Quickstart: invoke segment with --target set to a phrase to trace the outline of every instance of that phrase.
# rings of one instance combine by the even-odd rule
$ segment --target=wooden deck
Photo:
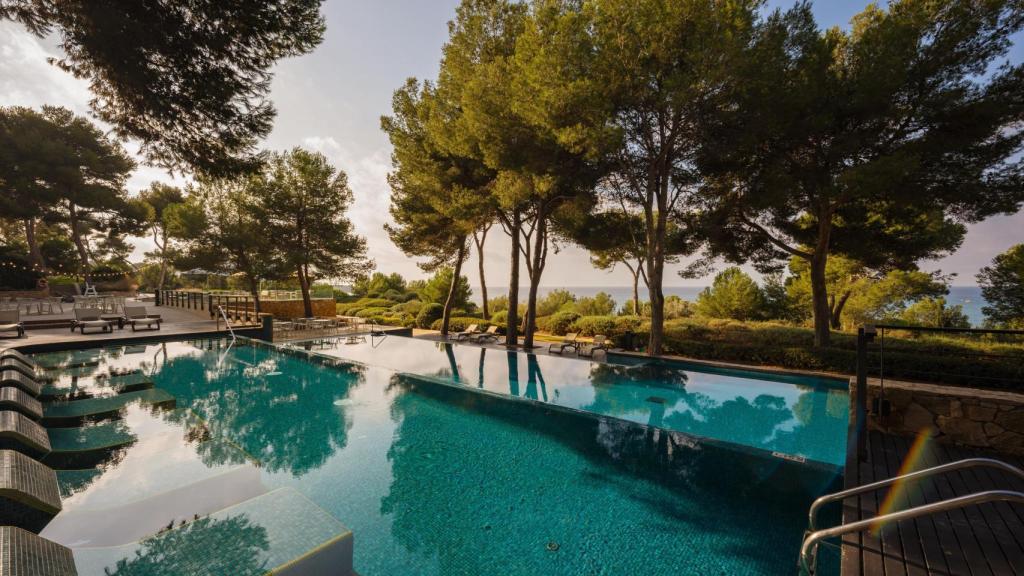
[[[989,503],[898,523],[887,527],[877,536],[867,533],[850,535],[842,541],[842,576],[904,575],[909,576],[941,575],[992,576],[1024,575],[1024,507],[1005,503]],[[976,492],[994,489],[1024,490],[1024,482],[999,470],[978,467],[956,471],[908,485],[895,493],[895,510]],[[898,475],[914,439],[871,432],[868,444],[869,457],[867,462],[859,462],[854,455],[847,467],[846,486],[851,487]],[[1022,460],[944,445],[931,440],[922,451],[914,470],[975,456],[990,456],[1020,467]],[[885,491],[850,499],[844,504],[843,515],[846,522],[874,515],[887,495]]]

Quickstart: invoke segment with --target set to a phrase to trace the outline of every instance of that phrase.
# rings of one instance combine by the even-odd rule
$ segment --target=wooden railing
[[[205,311],[209,314],[210,318],[216,318],[218,313],[218,307],[222,307],[226,315],[233,321],[248,323],[257,323],[259,318],[255,300],[252,295],[239,293],[235,294],[217,293],[208,293],[190,290],[162,290],[157,293],[156,305],[186,309]]]

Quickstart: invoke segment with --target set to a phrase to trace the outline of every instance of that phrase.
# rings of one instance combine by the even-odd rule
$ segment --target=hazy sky
[[[351,215],[359,232],[366,236],[379,270],[421,278],[422,272],[390,242],[382,226],[388,219],[389,190],[385,180],[390,167],[390,145],[379,127],[380,115],[389,113],[392,92],[409,77],[434,78],[447,32],[446,22],[453,16],[457,0],[329,0],[323,5],[328,27],[325,40],[313,53],[278,64],[271,94],[278,113],[273,131],[264,146],[278,151],[300,145],[321,151],[348,174],[356,199]],[[86,84],[45,63],[48,56],[60,55],[54,39],[39,41],[17,24],[0,23],[0,105],[62,105],[84,114],[90,97]],[[923,267],[958,273],[956,284],[973,284],[976,271],[996,255],[1024,238],[1024,212],[1014,216],[995,218],[972,227],[960,251],[939,261],[923,263]],[[593,269],[585,252],[570,246],[551,256],[542,283],[547,286],[627,285],[631,281],[627,271],[619,269],[609,273]],[[485,260],[489,285],[507,284],[508,241],[497,228],[488,238]],[[844,25],[868,3],[862,0],[820,0],[813,6],[821,26]],[[129,188],[135,192],[154,180],[172,180],[163,171],[142,165],[132,177]],[[672,272],[666,276],[666,285],[705,285],[710,279],[682,280]],[[1024,55],[1024,42],[1017,42],[1011,59],[1018,62]],[[466,265],[474,285],[477,264],[475,255]],[[136,250],[138,257],[152,245],[139,239]],[[793,2],[772,0],[770,6],[789,6]]]

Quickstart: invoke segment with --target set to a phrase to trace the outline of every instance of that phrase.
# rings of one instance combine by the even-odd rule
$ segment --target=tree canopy
[[[995,258],[990,266],[983,267],[976,277],[987,305],[982,309],[987,321],[996,326],[1011,327],[1024,330],[1024,244],[1017,244]]]
[[[65,55],[54,63],[64,70],[89,82],[94,98],[90,105],[99,118],[113,125],[120,136],[139,139],[144,155],[154,164],[172,169],[188,169],[221,176],[255,168],[258,162],[254,147],[270,132],[275,111],[268,99],[273,66],[283,58],[307,53],[321,42],[326,27],[319,11],[321,0],[198,0],[185,3],[152,0],[123,2],[97,1],[68,3],[51,0],[7,0],[0,3],[0,18],[20,22],[31,32],[41,37],[56,32]]]

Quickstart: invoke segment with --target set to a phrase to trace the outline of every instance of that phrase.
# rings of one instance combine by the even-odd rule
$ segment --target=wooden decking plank
[[[1004,502],[983,504],[978,507],[987,520],[990,535],[1000,547],[1008,565],[1007,574],[1024,574],[1024,549],[1014,534],[1024,534],[1024,523],[1014,510],[1014,506]],[[972,467],[961,471],[964,480],[971,492],[1004,489],[1014,489],[1014,484],[1005,479],[1000,481],[991,473],[1002,474],[1001,472],[985,467]],[[961,448],[947,446],[946,450],[952,460],[960,460],[975,455]],[[983,527],[975,526],[977,533]],[[999,567],[996,572],[1003,568]]]
[[[907,571],[904,559],[906,555],[901,531],[898,524],[889,524],[880,530],[880,539],[882,540],[884,569],[887,576],[906,576]],[[876,448],[872,453],[874,474],[876,480],[891,478],[897,474],[897,468],[890,468],[890,459],[897,459],[896,455],[890,454],[893,448],[884,435],[879,435],[873,444]],[[880,514],[883,506],[893,487],[875,493]]]
[[[840,574],[847,576],[862,576],[861,563],[861,535],[857,533],[851,533],[843,536],[841,540],[841,551]],[[848,449],[853,451],[848,455],[847,465],[844,474],[844,489],[848,489],[862,484],[861,477],[861,463],[854,450]],[[846,523],[861,519],[859,498],[851,497],[842,502],[842,520]]]
[[[924,560],[926,574],[949,574],[950,570],[945,550],[951,547],[958,548],[959,544],[953,535],[947,531],[937,529],[934,516],[925,516],[914,520],[917,528]],[[905,492],[907,496],[907,502],[910,507],[920,506],[937,500],[935,487],[930,480],[926,480],[905,484]],[[899,453],[901,461],[908,455],[910,443],[907,439],[889,436],[894,445],[899,447]],[[920,469],[924,467],[920,462],[913,469]],[[908,572],[912,569],[908,561]]]
[[[971,570],[967,563],[962,549],[962,545],[953,526],[953,520],[948,513],[939,513],[928,516],[938,536],[939,543],[947,564],[948,574],[957,575],[972,575]],[[938,477],[934,477],[921,484],[922,488],[921,495],[925,503],[934,503],[949,496],[948,482]],[[928,446],[922,455],[920,467],[925,468],[943,463],[940,455],[936,453],[933,446]]]
[[[998,525],[993,525],[995,512],[989,504],[963,507],[970,529],[982,552],[982,557],[968,557],[968,562],[974,565],[981,565],[986,562],[994,575],[1011,575],[1012,571],[1001,546],[994,536],[993,531],[998,529]],[[970,494],[980,491],[978,486],[972,485],[969,480],[973,475],[969,476],[965,470],[960,470],[947,475],[954,490],[958,496]],[[944,445],[937,445],[937,449],[945,452],[945,461],[955,461],[959,459],[956,453],[950,452],[950,448]]]
[[[953,569],[954,574],[971,574],[975,576],[994,576],[988,564],[982,549],[975,536],[971,524],[971,519],[964,509],[954,509],[945,513],[949,523],[949,528],[956,537],[959,544],[959,549],[948,550],[951,569],[957,561],[967,568]],[[938,489],[938,495],[941,500],[950,499],[960,495],[953,482],[954,474],[935,475],[935,484]],[[949,461],[940,444],[933,442],[927,452],[929,456],[929,467]]]
[[[862,531],[861,536],[861,546],[864,576],[885,575],[885,565],[883,561],[883,552],[882,541],[875,535],[868,531]],[[862,482],[866,484],[882,478],[876,477],[875,468],[880,438],[877,434],[871,434],[868,439],[868,461],[862,464]],[[876,493],[871,492],[860,495],[860,508],[864,517],[869,517],[877,514],[878,506],[878,501]]]
[[[922,543],[922,538],[919,532],[918,520],[914,519],[897,523],[897,527],[900,532],[905,569],[908,576],[928,576],[928,564]],[[886,451],[888,476],[892,477],[898,474],[906,453],[906,448],[892,436],[883,436]],[[902,510],[912,507],[911,491],[918,487],[908,483],[897,490],[894,510]]]

